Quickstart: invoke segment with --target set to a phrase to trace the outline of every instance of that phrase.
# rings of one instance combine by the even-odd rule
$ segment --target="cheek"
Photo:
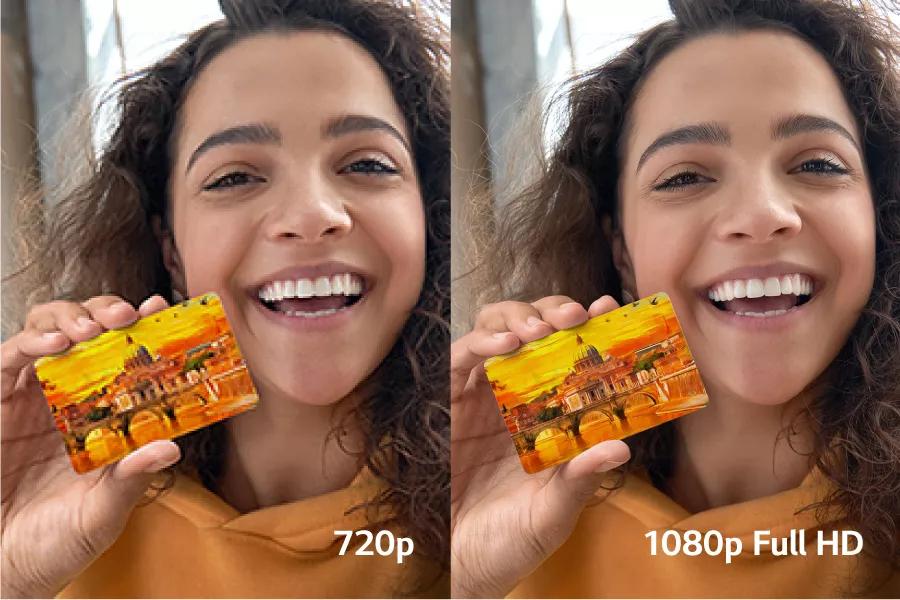
[[[252,234],[244,219],[230,219],[223,215],[193,214],[186,215],[184,227],[176,235],[189,294],[192,297],[206,292],[215,291],[225,299],[230,296],[229,281],[232,275],[249,249],[249,239]]]
[[[421,202],[417,199],[388,211],[383,211],[371,217],[368,222],[369,235],[377,242],[389,264],[391,284],[389,291],[390,301],[405,310],[412,308],[417,301],[425,276],[425,258],[426,250],[425,231],[426,225]]]
[[[835,301],[840,305],[835,308],[858,312],[866,303],[870,295],[875,275],[875,223],[874,212],[870,195],[858,195],[835,199],[832,210],[820,213],[815,223],[821,234],[821,238],[829,247],[829,253],[835,264],[836,280]]]
[[[648,210],[638,215],[631,230],[630,235],[626,234],[639,297],[644,297],[657,292],[666,291],[677,305],[681,282],[696,254],[702,239],[702,232],[698,226],[701,221],[698,216],[686,211],[679,213]]]

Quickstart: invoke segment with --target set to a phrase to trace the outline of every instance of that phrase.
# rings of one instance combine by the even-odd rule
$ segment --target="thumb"
[[[111,472],[105,481],[106,495],[109,501],[118,505],[107,507],[116,512],[129,512],[134,505],[140,500],[158,472],[174,464],[179,460],[181,455],[178,447],[174,442],[167,440],[156,440],[141,447],[111,467]]]
[[[561,539],[547,539],[548,546],[555,546],[564,543],[586,503],[593,498],[596,492],[607,477],[607,472],[627,462],[630,458],[630,451],[627,445],[620,440],[609,440],[593,446],[569,462],[559,467],[542,491],[545,495],[544,501],[538,504],[547,512],[537,521],[545,523],[547,537]]]
[[[106,550],[120,535],[134,507],[143,496],[159,471],[175,463],[180,457],[180,450],[176,444],[167,440],[158,440],[145,445],[108,468],[97,484],[86,497],[81,527],[89,542],[89,548],[95,549],[98,554]]]
[[[573,509],[580,511],[584,504],[592,498],[607,476],[607,472],[627,462],[631,458],[629,446],[620,440],[609,440],[592,447],[559,468],[549,483],[550,491],[556,496],[555,501],[561,509],[568,505]]]

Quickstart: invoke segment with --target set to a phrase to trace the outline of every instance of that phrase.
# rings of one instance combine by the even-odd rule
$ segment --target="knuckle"
[[[539,300],[538,303],[544,306],[553,307],[568,303],[574,301],[571,297],[564,295],[551,295],[553,296],[548,296]]]
[[[83,313],[84,309],[79,303],[67,301],[60,301],[55,311],[55,313],[61,317],[70,318],[74,318]]]
[[[508,317],[520,313],[523,308],[530,308],[528,304],[522,302],[512,301],[503,301],[489,304],[480,308],[477,314],[476,321],[476,327],[481,328],[486,328],[489,324],[496,325],[500,319],[505,321]]]
[[[59,301],[52,301],[49,302],[38,304],[30,308],[27,314],[28,318],[42,317],[48,313],[54,311],[56,306],[58,305]]]
[[[46,304],[40,304],[31,307],[26,314],[26,323],[30,323],[43,314],[46,310]]]
[[[65,303],[58,301],[53,301],[36,305],[30,308],[26,315],[25,324],[25,329],[35,329],[45,325],[51,321],[55,322],[58,314],[60,313],[60,305]]]
[[[480,323],[493,314],[497,311],[498,303],[490,303],[480,307],[476,312],[476,323]]]
[[[112,305],[119,302],[125,302],[120,297],[112,295],[105,295],[101,296],[96,296],[89,299],[82,303],[82,306],[89,311],[95,311]]]

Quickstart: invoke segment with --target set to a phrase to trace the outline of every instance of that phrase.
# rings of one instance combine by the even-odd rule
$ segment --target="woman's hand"
[[[594,446],[567,463],[530,475],[523,470],[483,369],[484,359],[514,350],[522,344],[580,324],[590,318],[617,308],[619,304],[610,296],[602,296],[587,310],[566,296],[545,297],[533,303],[503,302],[485,307],[479,314],[474,329],[451,346],[451,467],[452,475],[451,524],[452,546],[451,555],[452,597],[504,597],[524,577],[534,570],[569,537],[584,506],[594,495],[604,479],[604,473],[626,462],[631,457],[627,445],[620,441],[607,441]]]
[[[40,357],[61,352],[73,343],[91,339],[108,329],[120,328],[169,306],[161,296],[152,296],[137,309],[117,296],[94,297],[83,303],[57,301],[37,306],[29,312],[24,329],[0,346],[2,373],[2,535],[2,597],[52,597],[112,544],[122,531],[132,509],[142,496],[156,473],[179,460],[179,448],[170,441],[155,441],[141,448],[118,463],[81,475],[74,471],[35,374],[34,363]]]

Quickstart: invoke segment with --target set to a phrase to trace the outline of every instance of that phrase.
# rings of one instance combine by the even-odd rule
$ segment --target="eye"
[[[366,158],[351,163],[340,170],[340,173],[353,174],[376,175],[394,175],[398,174],[399,170],[386,161],[372,158]]]
[[[263,178],[243,172],[235,171],[226,174],[216,179],[202,188],[205,191],[213,191],[265,181]]]
[[[836,161],[826,158],[819,158],[806,161],[791,171],[791,173],[811,173],[825,175],[841,175],[848,174],[849,170]]]
[[[714,182],[714,179],[701,175],[693,171],[682,171],[666,179],[652,188],[655,191],[670,191],[703,183]]]

